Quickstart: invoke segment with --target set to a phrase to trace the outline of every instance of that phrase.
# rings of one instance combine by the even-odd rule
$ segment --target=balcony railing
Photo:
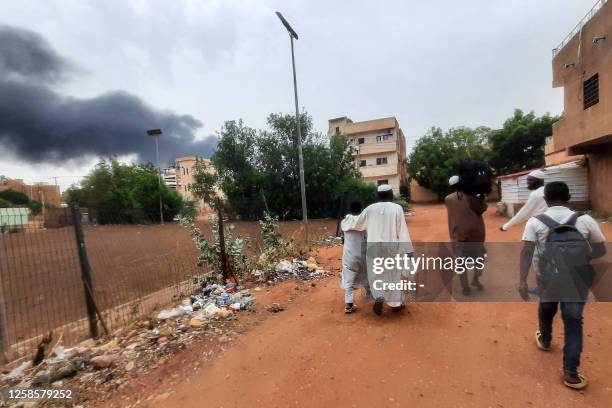
[[[557,47],[552,50],[553,59],[569,41],[579,32],[582,28],[601,8],[608,0],[598,0],[594,5],[589,11],[579,22],[574,28],[561,42]]]

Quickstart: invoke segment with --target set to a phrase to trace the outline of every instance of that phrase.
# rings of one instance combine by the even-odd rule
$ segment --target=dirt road
[[[335,278],[329,278],[312,288],[290,283],[280,285],[258,298],[260,310],[250,327],[211,359],[203,360],[212,345],[197,345],[176,356],[161,368],[143,378],[105,405],[153,407],[403,407],[408,406],[431,407],[574,407],[578,406],[601,407],[610,406],[612,392],[612,303],[591,303],[585,310],[585,341],[582,368],[591,382],[585,392],[572,391],[561,385],[562,331],[560,319],[556,321],[553,352],[540,352],[534,345],[533,337],[536,326],[536,303],[428,303],[410,304],[406,313],[386,314],[380,319],[373,315],[368,304],[360,304],[361,309],[353,316],[342,313],[342,297]],[[409,229],[414,240],[441,240],[446,238],[445,213],[441,206],[417,207],[417,216],[409,218]],[[502,219],[489,214],[486,219],[490,241],[519,240],[520,229],[503,233],[497,230]],[[319,261],[329,266],[339,266],[341,247],[320,250]],[[273,300],[280,301],[287,307],[282,313],[270,314],[261,306]],[[609,223],[605,228],[608,237],[612,236]]]

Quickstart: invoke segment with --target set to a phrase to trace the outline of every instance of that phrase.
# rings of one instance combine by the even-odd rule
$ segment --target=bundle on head
[[[491,185],[492,173],[487,164],[481,161],[473,160],[461,160],[459,164],[459,169],[458,173],[460,181],[458,189],[461,191],[471,195],[488,194],[491,192]]]

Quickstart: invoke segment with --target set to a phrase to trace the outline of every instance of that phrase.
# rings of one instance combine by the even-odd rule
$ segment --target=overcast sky
[[[175,141],[204,150],[210,147],[205,137],[216,134],[225,120],[242,118],[249,126],[262,128],[270,112],[293,112],[293,97],[289,39],[273,12],[280,9],[301,37],[295,44],[300,106],[312,114],[318,131],[327,131],[327,119],[345,115],[357,121],[396,115],[410,145],[431,126],[449,127],[465,125],[499,127],[515,108],[559,115],[562,109],[563,90],[551,88],[551,51],[590,8],[594,0],[432,1],[258,1],[30,0],[3,0],[0,4],[0,24],[19,33],[35,32],[41,45],[61,66],[59,73],[11,73],[9,66],[1,79],[16,92],[32,92],[17,105],[0,101],[10,117],[13,138],[0,134],[0,174],[30,181],[50,181],[56,175],[63,188],[87,172],[96,160],[96,153],[107,154],[115,148],[103,139],[80,141],[83,129],[97,129],[117,116],[122,123],[138,117],[137,125],[127,124],[111,142],[125,141],[125,147],[116,152],[124,158],[152,157],[153,143],[139,130],[162,125],[175,130]],[[11,123],[21,121],[44,120],[58,117],[56,128],[70,128],[65,140],[61,131],[29,136],[30,123]],[[54,107],[53,113],[25,112],[39,100]],[[160,145],[163,159],[180,151],[163,138]],[[38,144],[48,150],[55,142],[60,146],[47,152],[36,151]],[[82,127],[74,125],[85,115],[91,116]]]

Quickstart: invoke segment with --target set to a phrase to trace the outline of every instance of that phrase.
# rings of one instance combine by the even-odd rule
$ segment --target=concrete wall
[[[604,216],[612,216],[612,145],[607,145],[600,153],[587,155],[589,172],[588,175],[589,180],[590,200],[593,210]]]
[[[48,204],[59,206],[61,203],[61,198],[59,186],[46,184],[25,184],[22,179],[5,179],[0,182],[0,191],[8,190],[12,190],[26,194],[31,200],[43,201]]]
[[[424,187],[420,186],[416,180],[412,179],[410,183],[410,198],[411,202],[418,203],[427,203],[438,202],[438,197],[435,193],[428,189]]]

